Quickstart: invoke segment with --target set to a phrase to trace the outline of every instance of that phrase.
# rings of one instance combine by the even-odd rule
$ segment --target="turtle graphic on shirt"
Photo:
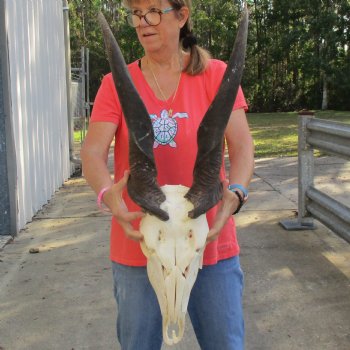
[[[163,109],[159,117],[155,114],[151,114],[150,117],[152,121],[154,133],[154,138],[155,138],[153,147],[156,148],[160,145],[165,145],[169,144],[169,146],[173,147],[177,147],[176,143],[174,139],[177,133],[178,127],[177,120],[176,122],[175,118],[188,118],[188,113],[176,113],[172,116],[170,116],[167,110]]]

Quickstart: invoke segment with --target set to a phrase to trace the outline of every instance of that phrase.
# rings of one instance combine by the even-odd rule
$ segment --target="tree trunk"
[[[322,110],[327,110],[328,108],[328,89],[327,76],[324,72],[323,77],[323,86],[322,103]]]

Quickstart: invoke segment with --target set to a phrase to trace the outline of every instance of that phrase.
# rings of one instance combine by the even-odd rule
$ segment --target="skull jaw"
[[[141,248],[147,259],[147,271],[150,282],[157,296],[163,320],[163,339],[166,344],[171,345],[178,343],[183,338],[185,323],[185,318],[191,290],[195,282],[199,270],[202,266],[203,255],[207,234],[209,230],[205,214],[194,220],[187,217],[188,213],[194,206],[183,197],[189,189],[183,186],[167,186],[161,187],[167,198],[162,205],[169,214],[170,219],[166,223],[148,214],[141,220],[140,229],[144,236],[144,240],[141,244]]]

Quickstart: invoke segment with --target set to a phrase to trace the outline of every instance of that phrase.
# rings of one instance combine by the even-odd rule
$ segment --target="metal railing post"
[[[298,132],[298,218],[293,220],[284,220],[279,223],[287,230],[307,230],[314,229],[315,227],[312,216],[307,211],[306,206],[307,200],[306,192],[309,186],[313,186],[314,180],[314,151],[307,141],[308,133],[307,126],[310,120],[314,118],[314,113],[307,111],[299,111]]]
[[[314,118],[312,113],[303,111],[299,113],[298,166],[298,219],[281,221],[280,224],[287,230],[305,230],[314,228],[313,219],[316,219],[321,222],[335,233],[350,243],[350,207],[345,205],[314,187],[314,158],[313,149],[315,148],[345,159],[350,159],[350,125],[345,123],[340,123],[329,120],[325,120]]]
[[[314,116],[314,112],[302,111],[300,113],[299,111],[298,150],[298,223],[302,229],[308,228],[313,229],[314,227],[312,216],[308,213],[306,208],[307,200],[306,192],[309,187],[314,185],[314,148],[307,143],[308,132],[307,125]]]

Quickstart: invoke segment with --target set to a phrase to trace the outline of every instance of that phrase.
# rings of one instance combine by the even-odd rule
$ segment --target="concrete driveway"
[[[247,336],[246,350],[350,350],[350,245],[319,223],[314,231],[287,232],[279,225],[279,221],[294,217],[297,207],[297,158],[281,158],[258,160],[248,203],[236,218],[241,248],[241,258],[246,283],[244,300]],[[115,340],[115,305],[112,292],[111,268],[108,258],[109,232],[109,216],[98,212],[95,203],[95,197],[82,178],[76,178],[68,181],[44,208],[11,243],[4,246],[4,237],[0,243],[0,327],[0,350],[47,350],[120,349]],[[350,169],[349,164],[336,158],[328,157],[317,160],[315,182],[318,187],[350,206]],[[188,320],[184,339],[179,345],[162,349],[193,350],[200,349]]]

